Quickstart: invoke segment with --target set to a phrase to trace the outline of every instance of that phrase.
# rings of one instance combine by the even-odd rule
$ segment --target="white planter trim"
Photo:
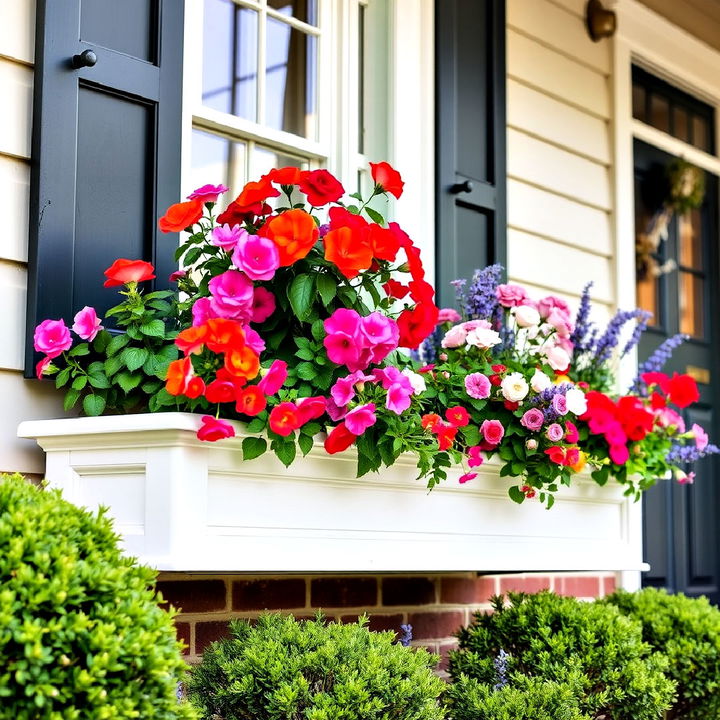
[[[642,569],[640,505],[623,498],[621,486],[611,483],[602,488],[582,476],[559,493],[555,507],[548,511],[534,501],[517,506],[507,498],[508,480],[499,477],[495,461],[481,466],[478,478],[463,486],[456,482],[461,470],[452,471],[448,480],[428,494],[409,455],[381,473],[356,480],[354,451],[328,457],[320,444],[286,470],[271,453],[251,461],[240,461],[240,442],[245,433],[242,424],[236,424],[238,437],[216,443],[202,443],[194,436],[201,422],[198,414],[164,413],[22,422],[17,435],[35,439],[47,454],[47,479],[52,486],[61,488],[67,500],[89,507],[108,505],[127,552],[160,570],[196,572],[242,572],[545,571],[613,571]]]

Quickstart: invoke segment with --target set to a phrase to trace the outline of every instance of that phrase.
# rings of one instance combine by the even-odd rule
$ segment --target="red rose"
[[[400,332],[399,346],[413,349],[419,346],[429,335],[435,328],[439,311],[434,304],[429,302],[425,303],[417,303],[415,309],[403,311],[397,320]]]
[[[551,461],[559,465],[565,465],[565,449],[560,446],[552,446],[544,451],[549,457]]]
[[[684,408],[699,400],[700,397],[696,382],[691,376],[684,374],[673,373],[673,376],[666,382],[666,390],[669,400],[680,408]]]
[[[393,279],[390,279],[382,286],[388,296],[393,298],[402,299],[409,293],[410,289],[406,286]]]
[[[218,225],[222,225],[227,224],[231,226],[240,225],[248,221],[252,221],[256,216],[263,216],[271,213],[272,209],[268,204],[261,201],[256,202],[249,205],[240,205],[237,201],[233,201],[228,206],[223,213],[218,216],[217,221]]]
[[[141,282],[155,278],[154,269],[151,263],[139,260],[117,259],[104,273],[108,279],[104,282],[104,287],[112,287],[126,284],[132,282]]]
[[[381,162],[379,163],[370,163],[372,177],[376,185],[380,186],[383,190],[399,198],[403,191],[404,184],[399,173],[387,162]]]
[[[286,185],[286,186],[299,184],[302,176],[302,172],[299,168],[290,166],[288,167],[277,169],[272,169],[265,177],[271,181],[281,185]]]
[[[334,454],[347,449],[354,443],[357,436],[348,430],[344,422],[335,427],[329,434],[325,441],[324,445],[325,449],[328,454]]]
[[[196,223],[202,217],[203,211],[203,204],[202,200],[197,199],[175,204],[169,207],[164,216],[160,218],[158,224],[161,231],[165,233],[182,231]]]
[[[330,173],[326,170],[320,168],[319,170],[307,171],[303,171],[299,184],[300,191],[307,195],[308,202],[315,207],[319,207],[338,200],[344,195],[345,190],[339,181]]]
[[[416,302],[432,302],[434,298],[435,294],[434,288],[426,280],[413,280],[409,283],[410,297]]]
[[[397,236],[388,228],[383,228],[376,224],[370,224],[367,229],[368,239],[373,251],[373,256],[381,260],[394,261],[399,250],[400,246]]]
[[[274,188],[269,178],[265,175],[259,182],[247,182],[240,194],[235,201],[239,206],[248,206],[258,203],[262,203],[269,198],[273,197],[277,197],[281,194],[280,191]]]

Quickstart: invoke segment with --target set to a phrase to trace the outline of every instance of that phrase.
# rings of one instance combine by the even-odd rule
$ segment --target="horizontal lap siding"
[[[610,124],[610,52],[608,42],[594,43],[588,38],[583,19],[584,0],[508,0],[508,79],[508,270],[510,278],[544,292],[556,292],[576,304],[585,283],[594,281],[593,296],[599,301],[598,316],[605,315],[615,302],[613,239],[611,226],[612,194]]]

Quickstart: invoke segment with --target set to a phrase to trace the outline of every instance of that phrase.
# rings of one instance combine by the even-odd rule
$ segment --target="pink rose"
[[[571,310],[567,302],[556,296],[550,295],[541,299],[537,304],[539,313],[543,318],[547,318],[553,309],[561,311],[568,319],[571,315]]]
[[[526,304],[527,293],[524,287],[514,284],[499,284],[496,289],[496,296],[501,306],[508,307],[514,307]]]
[[[548,363],[554,370],[561,371],[566,371],[570,364],[570,356],[564,349],[558,346],[554,346],[543,350]]]
[[[538,442],[537,440],[533,438],[528,438],[525,443],[526,449],[530,450],[532,451],[537,449],[538,447]]]
[[[274,313],[276,306],[275,295],[263,287],[256,287],[254,291],[251,318],[251,322],[255,323],[259,323],[263,322]]]
[[[691,431],[695,440],[696,446],[698,450],[703,450],[708,446],[709,439],[707,434],[702,427],[694,423],[691,428]]]
[[[553,423],[546,429],[546,435],[548,439],[552,442],[558,442],[562,439],[564,435],[564,431],[561,425],[557,423]]]
[[[216,418],[212,416],[206,415],[202,417],[203,426],[197,432],[197,437],[202,441],[214,442],[218,440],[235,436],[235,429],[228,421]]]
[[[438,316],[437,324],[442,324],[448,322],[452,323],[456,323],[460,321],[461,317],[459,313],[455,310],[451,308],[444,308],[440,310]]]
[[[504,428],[501,422],[497,420],[489,420],[485,419],[479,428],[486,442],[490,445],[496,445],[500,443],[504,435]]]
[[[38,352],[45,354],[51,359],[59,356],[65,351],[69,350],[72,345],[72,338],[69,329],[62,320],[49,320],[45,320],[36,327],[34,335],[34,349]]]
[[[233,263],[252,280],[259,281],[266,281],[272,279],[277,269],[280,265],[280,259],[278,247],[271,239],[255,235],[250,235],[246,233],[244,237],[240,239],[232,255]]]
[[[169,279],[168,277],[169,282],[176,282],[182,278],[187,277],[187,272],[184,270],[177,270],[170,274]]]
[[[74,316],[74,323],[72,327],[73,331],[81,338],[88,341],[94,340],[99,331],[103,328],[94,308],[86,306]]]
[[[222,184],[216,185],[206,184],[195,190],[188,196],[188,200],[200,200],[204,203],[213,203],[217,202],[218,196],[226,192],[229,188]]]
[[[520,421],[521,425],[532,431],[536,431],[540,429],[544,422],[544,415],[542,411],[537,408],[531,408],[524,413]]]
[[[467,336],[467,332],[462,325],[456,325],[449,330],[442,339],[441,344],[443,348],[454,348],[462,346],[465,342]]]
[[[357,407],[349,411],[344,418],[346,427],[354,434],[360,436],[369,427],[375,424],[376,420],[375,410],[376,406],[372,403],[368,403]]]
[[[220,317],[244,320],[249,320],[251,316],[254,297],[254,289],[253,284],[244,273],[234,270],[229,270],[212,278],[209,283],[209,288],[212,295],[211,308]]]
[[[556,331],[559,337],[565,338],[569,338],[573,330],[573,325],[570,321],[569,317],[563,312],[557,308],[553,308],[545,321],[552,326]]]
[[[484,399],[490,396],[491,388],[491,384],[489,379],[483,373],[477,372],[466,375],[464,383],[467,394],[474,399]]]
[[[228,223],[217,227],[212,230],[211,235],[210,244],[222,248],[231,254],[241,240],[249,234],[237,224],[231,227]]]

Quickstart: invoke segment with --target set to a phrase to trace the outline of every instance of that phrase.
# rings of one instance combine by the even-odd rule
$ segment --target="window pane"
[[[708,124],[705,119],[698,116],[693,116],[692,123],[693,138],[692,143],[697,147],[708,152],[710,148],[710,136],[708,128]]]
[[[239,7],[230,0],[205,0],[204,12],[203,71],[203,104],[211,108],[255,121],[256,117],[257,83],[257,45],[258,25],[257,12]]]
[[[268,0],[268,6],[281,13],[287,16],[291,16],[308,24],[317,25],[317,0]]]
[[[308,168],[308,162],[301,158],[295,157],[271,150],[271,149],[255,146],[252,153],[250,175],[252,180],[256,180],[274,168],[293,167],[297,167],[304,170]]]
[[[644,87],[637,85],[633,85],[632,92],[632,114],[634,118],[642,121],[646,121],[646,93]]]
[[[650,104],[650,114],[649,123],[654,127],[665,132],[669,132],[669,105],[666,99],[652,93]]]
[[[689,123],[688,114],[684,109],[677,107],[673,107],[673,135],[680,140],[687,142],[689,141]]]
[[[680,287],[679,303],[680,323],[680,332],[685,333],[693,337],[702,337],[704,333],[703,304],[704,286],[703,279],[685,271],[680,271],[679,275]]]
[[[317,72],[316,51],[316,39],[300,31],[281,21],[268,17],[267,26],[266,93],[266,110],[265,124],[270,127],[316,140],[317,128],[316,105],[316,76]]]
[[[225,183],[230,189],[229,195],[233,197],[238,194],[246,181],[245,172],[246,145],[220,136],[197,129],[193,129],[192,142],[192,156],[191,187],[188,191],[206,184],[214,184]]]
[[[703,270],[701,221],[701,215],[699,209],[691,210],[679,217],[679,264],[684,267]]]

